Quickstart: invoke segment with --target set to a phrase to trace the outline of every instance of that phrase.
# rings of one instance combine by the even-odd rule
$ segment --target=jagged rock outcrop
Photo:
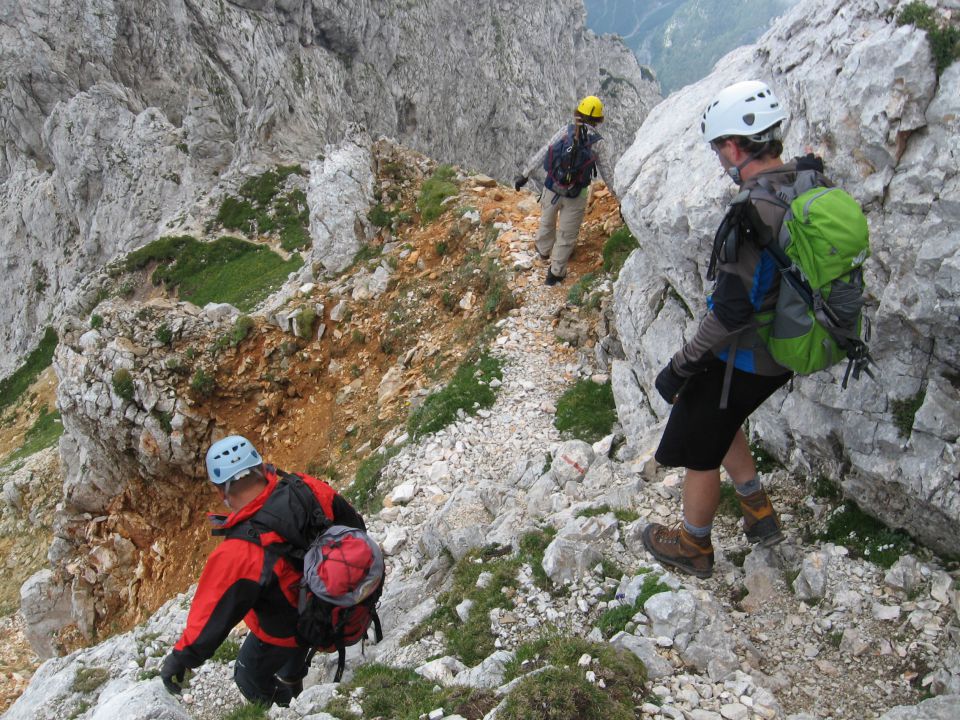
[[[903,3],[858,1],[799,4],[753,46],[741,48],[722,59],[709,77],[670,96],[652,112],[616,169],[618,189],[624,196],[624,213],[641,246],[628,260],[615,288],[617,328],[627,359],[612,371],[618,405],[631,407],[621,418],[633,442],[645,448],[668,409],[653,387],[654,376],[694,328],[702,309],[710,244],[724,205],[735,191],[699,134],[699,116],[708,100],[722,87],[742,79],[758,77],[770,81],[792,117],[785,137],[786,155],[801,153],[807,144],[824,156],[829,174],[862,202],[870,222],[873,256],[866,266],[874,340],[870,346],[879,366],[880,383],[862,380],[841,391],[842,368],[795,380],[793,392],[780,391],[751,420],[751,432],[796,471],[842,479],[845,493],[891,526],[904,528],[933,548],[950,553],[960,552],[960,505],[958,435],[960,424],[960,341],[954,329],[960,308],[960,203],[960,123],[960,64],[955,63],[937,78],[925,33],[893,21]],[[905,407],[915,400],[920,403],[915,418]],[[956,3],[928,3],[942,10]]]
[[[55,650],[55,632],[72,623],[88,638],[103,618],[136,613],[145,600],[138,596],[143,579],[173,569],[165,557],[165,544],[156,542],[161,528],[186,528],[192,525],[191,512],[202,500],[203,450],[209,443],[212,427],[210,414],[199,412],[187,384],[202,370],[212,375],[212,344],[231,330],[234,319],[214,309],[208,314],[187,303],[155,300],[144,305],[114,300],[98,306],[98,328],[85,328],[66,323],[53,361],[59,377],[58,402],[65,428],[59,446],[64,472],[63,503],[54,523],[55,539],[48,553],[52,569],[39,572],[21,591],[31,607],[26,616],[36,651],[49,657]],[[158,338],[161,325],[169,331],[169,342]]]
[[[1,259],[12,281],[0,289],[0,338],[8,351],[0,361],[0,374],[8,372],[42,334],[44,324],[57,319],[77,282],[110,259],[171,229],[199,225],[190,212],[193,203],[246,166],[321,155],[326,144],[339,142],[352,123],[362,123],[374,134],[390,135],[436,158],[506,177],[570,110],[578,95],[598,91],[609,104],[607,128],[614,149],[622,149],[658,95],[655,83],[643,78],[635,58],[619,41],[586,31],[582,2],[566,0],[528,8],[510,2],[453,4],[439,0],[358,4],[341,0],[234,1],[188,0],[160,3],[56,0],[45,4],[11,4],[5,12],[0,41],[0,237],[4,239]]]

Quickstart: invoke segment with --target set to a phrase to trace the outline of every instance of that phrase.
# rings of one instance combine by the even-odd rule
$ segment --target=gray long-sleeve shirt
[[[544,160],[551,146],[558,141],[562,139],[567,132],[569,123],[560,127],[548,142],[531,155],[521,169],[523,176],[528,177],[534,172],[538,170],[542,171]],[[616,197],[613,187],[613,177],[611,164],[607,155],[606,144],[601,136],[600,140],[593,145],[593,149],[596,155],[596,166],[598,174],[612,194]],[[590,131],[600,135],[592,127]]]

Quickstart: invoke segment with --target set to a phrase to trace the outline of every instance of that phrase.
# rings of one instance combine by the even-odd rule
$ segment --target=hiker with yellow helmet
[[[562,126],[546,144],[530,157],[514,180],[515,189],[519,191],[528,181],[530,174],[540,167],[545,171],[546,177],[540,202],[541,220],[535,243],[540,259],[549,262],[545,285],[551,286],[561,282],[567,273],[567,264],[573,251],[586,209],[591,181],[598,173],[612,193],[612,168],[606,156],[603,139],[596,128],[604,121],[604,108],[599,98],[591,95],[583,98],[575,109],[573,122]]]

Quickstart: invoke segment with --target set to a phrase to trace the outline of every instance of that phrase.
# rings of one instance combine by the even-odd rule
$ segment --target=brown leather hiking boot
[[[749,542],[758,544],[762,547],[770,547],[782,541],[784,537],[779,519],[764,489],[762,489],[747,496],[738,496],[740,506],[743,516],[743,528]]]
[[[714,554],[709,536],[702,539],[693,537],[680,524],[671,528],[652,522],[643,530],[642,539],[645,547],[652,556],[662,564],[672,566],[684,572],[702,578],[711,577],[714,564]]]

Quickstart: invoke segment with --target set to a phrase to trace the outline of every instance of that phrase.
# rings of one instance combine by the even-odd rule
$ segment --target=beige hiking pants
[[[538,253],[542,256],[550,258],[550,273],[559,278],[565,277],[567,270],[567,264],[576,243],[580,226],[584,216],[589,196],[589,189],[585,189],[575,198],[563,197],[544,187],[543,195],[540,203],[541,219],[535,242]]]

